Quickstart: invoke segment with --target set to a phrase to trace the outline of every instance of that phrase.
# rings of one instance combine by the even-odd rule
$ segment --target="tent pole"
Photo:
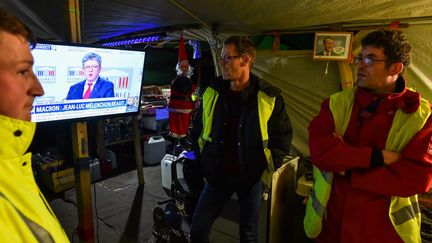
[[[204,25],[206,27],[210,29],[210,26],[205,22],[190,11],[187,9],[185,7],[174,0],[169,0],[169,1],[183,11],[196,20],[200,23]]]
[[[72,140],[73,150],[74,168],[78,216],[78,224],[77,233],[80,242],[90,243],[94,242],[94,234],[91,190],[90,186],[91,184],[88,147],[87,125],[86,122],[76,122],[72,124]],[[67,13],[70,26],[70,38],[73,43],[81,43],[80,13],[79,0],[68,0],[68,8]]]

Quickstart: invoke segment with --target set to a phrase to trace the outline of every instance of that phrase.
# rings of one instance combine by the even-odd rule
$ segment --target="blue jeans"
[[[221,212],[233,193],[237,193],[240,211],[240,226],[239,230],[240,234],[240,242],[258,242],[258,227],[259,209],[262,198],[262,183],[259,181],[250,187],[246,188],[241,187],[237,180],[231,180],[233,181],[223,183],[223,185],[214,185],[206,183],[202,192],[193,217],[190,231],[192,243],[204,243],[209,242],[209,233],[214,222]]]

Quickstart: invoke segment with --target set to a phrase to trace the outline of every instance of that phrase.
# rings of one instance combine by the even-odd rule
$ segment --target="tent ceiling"
[[[390,21],[407,18],[431,16],[432,8],[432,2],[428,0],[407,1],[403,0],[386,0],[382,1],[370,0],[359,1],[355,0],[335,0],[331,1],[299,0],[280,1],[260,0],[251,1],[247,0],[214,0],[210,1],[196,0],[144,0],[114,1],[94,0],[92,1],[83,1],[84,19],[84,40],[90,41],[99,40],[128,33],[132,31],[138,31],[157,28],[195,24],[212,26],[216,24],[221,32],[244,32],[252,34],[265,31],[295,29],[342,22],[384,20]]]
[[[116,1],[92,0],[94,1],[83,1],[84,23],[84,40],[92,41],[125,34],[132,31],[138,31],[150,29],[194,24],[211,26],[216,25],[220,32],[235,32],[258,33],[265,31],[295,29],[322,25],[360,21],[395,20],[416,17],[426,17],[431,16],[432,8],[432,2],[428,0],[407,1],[403,0],[364,0],[360,1],[354,0],[334,0],[330,1],[314,0],[295,0],[283,1],[275,0],[271,1],[267,0],[213,0],[209,1],[197,0],[150,0],[144,1],[140,0]]]
[[[84,43],[92,43],[109,38],[122,36],[135,32],[144,32],[159,30],[181,30],[196,26],[214,28],[219,33],[243,33],[254,34],[277,30],[315,30],[319,27],[327,28],[332,24],[346,24],[359,23],[363,25],[374,23],[386,24],[396,20],[411,21],[415,19],[432,19],[432,0],[418,0],[414,1],[398,0],[293,0],[282,1],[278,0],[169,0],[108,0],[80,0],[80,7],[82,30],[82,39]],[[36,17],[41,15],[42,19],[34,19],[32,25],[43,31],[43,36],[47,38],[47,26],[53,30],[50,38],[55,39],[65,34],[60,32],[54,26],[64,20],[59,18],[57,12],[66,10],[50,7],[37,9],[31,6],[36,4],[32,1],[28,0],[0,0],[0,5],[10,9],[18,15],[22,17],[22,5],[26,5],[35,12]],[[59,0],[43,0],[45,6],[59,6]],[[63,0],[65,7],[68,1]],[[28,10],[25,15],[30,15]]]

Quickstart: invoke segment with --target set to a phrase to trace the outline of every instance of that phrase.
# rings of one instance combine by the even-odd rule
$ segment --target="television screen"
[[[38,43],[32,51],[35,61],[33,69],[44,89],[45,94],[35,99],[30,119],[35,122],[43,122],[120,114],[139,112],[141,88],[144,70],[145,51],[125,50],[62,44]]]

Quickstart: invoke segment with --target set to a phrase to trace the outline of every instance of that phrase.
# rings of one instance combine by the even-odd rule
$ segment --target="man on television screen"
[[[85,74],[86,79],[71,86],[67,95],[66,100],[78,99],[101,98],[114,97],[114,87],[113,83],[100,77],[99,75],[102,68],[101,65],[102,60],[99,54],[93,53],[87,53],[82,60],[83,69]]]

